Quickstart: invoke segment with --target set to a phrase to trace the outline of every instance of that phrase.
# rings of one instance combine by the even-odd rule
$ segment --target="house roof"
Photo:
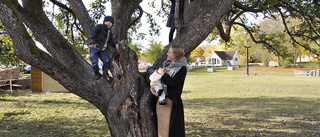
[[[206,60],[205,56],[196,56],[191,58],[194,60],[198,60],[196,61],[201,60],[205,61]]]
[[[198,58],[204,61],[205,60],[207,59],[203,56],[199,56],[196,58]]]
[[[236,51],[213,51],[223,60],[232,60],[234,55],[235,55]]]

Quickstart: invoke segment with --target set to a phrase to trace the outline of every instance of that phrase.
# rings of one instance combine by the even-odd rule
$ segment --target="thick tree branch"
[[[305,19],[303,20],[306,21],[308,24],[311,31],[314,32],[315,35],[317,35],[317,37],[320,37],[319,32],[319,30],[315,29],[314,26],[318,26],[311,21],[314,20],[314,16],[313,18],[312,15],[304,13],[301,9],[296,9],[298,8],[293,7],[288,3],[286,1],[280,0],[282,4],[283,2],[284,4],[285,5],[280,5],[283,7],[287,8],[289,13],[290,12],[295,15],[292,17],[297,17],[301,19]],[[276,9],[277,7],[277,9],[281,6],[275,6]],[[295,13],[294,13],[292,12],[297,12]],[[298,13],[299,14],[295,14],[297,13]]]
[[[75,23],[77,19],[74,12],[71,8],[69,8],[65,5],[55,0],[50,0],[53,4],[58,6],[59,7],[66,10],[64,11],[66,12],[62,12],[66,14],[65,17],[67,17],[67,22],[70,22],[70,20],[68,15],[69,13],[74,17]],[[74,38],[73,34],[74,36],[74,34],[72,29],[74,24],[75,25],[76,25],[77,30],[81,32],[83,36],[84,35],[87,35],[83,32],[82,28],[78,27],[78,24],[74,23],[71,24],[69,23],[66,24],[67,27],[65,31],[67,31],[64,33],[68,34],[70,30],[71,32],[71,37]],[[74,42],[72,42],[73,44],[74,46]],[[68,29],[71,28],[71,30]],[[53,17],[54,19],[54,14]]]
[[[277,9],[281,16],[281,18],[283,22],[285,29],[287,33],[290,37],[292,41],[302,47],[303,47],[307,50],[315,54],[320,55],[320,53],[317,53],[309,47],[303,44],[302,44],[295,39],[288,28],[287,24],[284,17],[283,13],[282,13],[280,8],[277,8]]]
[[[33,40],[29,35],[24,35],[29,33],[28,32],[22,23],[20,19],[16,16],[10,15],[12,14],[10,13],[19,15],[19,13],[15,12],[18,10],[13,8],[10,9],[6,8],[11,6],[2,6],[4,5],[5,4],[0,2],[2,7],[0,9],[1,13],[4,13],[0,18],[5,27],[8,28],[7,31],[12,40],[14,47],[16,56],[28,63],[38,68],[42,68],[45,66],[52,69],[43,69],[43,71],[52,76],[57,76],[53,73],[63,70],[68,71],[69,69],[62,64],[51,56],[51,55],[43,51],[38,48]],[[60,68],[54,67],[58,65],[61,66]],[[22,10],[23,8],[22,7],[18,8],[18,9]],[[65,78],[69,77],[71,76],[68,76],[64,75]],[[61,81],[67,81],[67,79],[64,79]],[[61,73],[62,76],[65,73]],[[11,12],[6,12],[8,11],[13,11]],[[57,77],[52,77],[55,78]]]
[[[240,12],[236,14],[237,15],[233,17],[228,21],[230,22],[234,22],[242,15],[244,15],[242,14],[246,11],[240,11]]]
[[[67,89],[71,92],[87,100],[97,107],[102,111],[108,109],[100,104],[104,100],[108,100],[109,94],[112,92],[100,92],[106,89],[111,90],[112,88],[111,84],[106,83],[106,80],[101,80],[95,81],[90,66],[74,48],[71,44],[67,42],[63,36],[53,27],[51,23],[42,10],[41,3],[27,3],[33,1],[24,2],[24,7],[14,7],[10,5],[20,5],[17,3],[5,3],[9,5],[0,8],[5,10],[0,13],[6,13],[6,15],[1,15],[1,20],[4,24],[14,44],[15,53],[20,58],[21,58],[29,64],[36,67],[58,81]],[[33,33],[34,37],[51,53],[47,54],[40,50],[34,43],[31,37],[24,34],[28,34],[25,28],[26,25]],[[28,10],[38,11],[31,14]],[[8,11],[12,11],[14,15],[5,12]],[[0,6],[5,5],[1,0],[0,2]],[[96,89],[95,91],[87,92],[92,89]],[[88,83],[88,81],[94,81],[92,82]],[[8,7],[12,9],[6,9]],[[97,87],[96,85],[102,85]]]
[[[69,13],[74,14],[73,10],[69,8],[65,5],[56,0],[50,0],[52,3],[58,6],[63,9],[67,10]]]
[[[299,14],[297,15],[296,14],[294,15],[299,17],[299,18],[303,18],[305,22],[306,21],[307,22],[311,31],[315,33],[314,34],[318,37],[320,37],[319,30],[315,29],[314,26],[318,26],[311,21],[314,20],[314,16],[313,18],[312,15],[306,14],[299,9],[293,7],[289,5],[290,4],[286,2],[281,0],[281,2],[285,4],[285,5],[282,6],[285,7],[290,10],[288,11],[291,12],[295,12]],[[275,7],[278,8],[280,7]],[[298,16],[299,15],[301,16]]]
[[[227,13],[234,2],[234,0],[221,0],[217,1],[194,1],[189,4],[185,4],[184,14],[189,16],[184,16],[184,20],[185,26],[177,30],[181,33],[177,33],[176,37],[169,45],[165,47],[157,61],[153,64],[158,67],[159,67],[166,58],[166,54],[168,50],[170,45],[179,45],[183,46],[187,56],[204,40],[205,40],[212,30],[216,27],[223,16]],[[221,5],[225,5],[227,7],[222,8]],[[202,9],[204,10],[197,10]]]
[[[226,33],[225,34],[224,29],[221,22],[219,22],[216,27],[218,30],[220,37],[225,41],[230,41],[230,33]]]
[[[133,25],[137,23],[135,22],[138,22],[141,18],[143,14],[144,11],[143,10],[140,5],[136,8],[141,12],[139,12],[139,16],[133,20],[129,23],[128,28],[129,28]]]
[[[260,0],[255,1],[252,5],[252,6],[249,7],[241,4],[240,2],[236,1],[235,0],[234,6],[238,7],[238,8],[243,10],[244,11],[255,12],[255,13],[264,11],[266,9],[257,9],[256,7],[260,2]]]
[[[253,12],[258,12],[262,11],[262,9],[258,10],[256,8],[260,1],[258,0],[259,1],[255,1],[250,7],[242,5],[240,2],[236,1],[234,4],[234,6],[239,8],[241,11],[237,13],[236,13],[232,11],[227,14],[230,15],[231,13],[235,13],[235,16],[229,18],[232,18],[230,19],[226,19],[226,23],[225,21],[226,27],[226,31],[224,31],[224,28],[221,22],[218,23],[217,28],[220,36],[225,42],[230,41],[230,38],[231,28],[236,20],[244,13],[248,11]]]
[[[276,55],[282,55],[278,53],[274,47],[275,46],[273,46],[265,41],[270,40],[272,39],[268,39],[260,40],[259,41],[255,39],[255,36],[254,38],[253,34],[248,27],[243,24],[238,22],[234,22],[234,24],[236,24],[244,28],[247,32],[252,40],[256,43],[258,43],[266,45],[266,47],[269,51],[274,53]]]
[[[70,5],[72,9],[74,9],[73,11],[75,16],[79,21],[79,22],[81,25],[83,29],[85,35],[88,37],[90,36],[91,29],[94,27],[94,23],[91,19],[91,18],[82,1],[78,0],[68,0]],[[77,29],[80,30],[81,30],[81,29]],[[78,28],[78,26],[76,27]]]
[[[88,14],[84,5],[81,1],[68,0],[70,4],[70,6],[76,9],[77,10],[73,10],[65,5],[55,0],[50,0],[52,3],[60,7],[61,8],[66,10],[68,12],[65,14],[70,13],[74,18],[74,20],[81,19],[79,18],[83,18],[84,15]],[[87,27],[84,27],[88,25],[80,24],[83,26],[84,32],[81,27],[79,27],[77,23],[76,24],[76,20],[75,23],[70,24],[72,25],[76,25],[77,30],[78,30],[84,35],[90,36],[88,35],[90,32],[92,27],[90,27],[90,31]],[[69,24],[67,24],[66,34],[68,33],[69,29]],[[82,15],[79,17],[78,13]],[[66,16],[69,20],[68,15],[66,15]],[[89,16],[88,19],[91,19]],[[85,21],[88,22],[90,21]],[[70,36],[73,37],[75,36]],[[73,31],[72,29],[71,31]],[[90,23],[89,24],[90,26]]]
[[[312,41],[317,45],[320,47],[320,44],[317,40],[320,38],[312,37],[302,34],[298,33],[294,33],[296,34],[292,34],[293,36],[300,37],[308,39]]]
[[[262,4],[260,0],[256,1],[253,1],[250,5],[242,3],[237,1],[233,4],[236,8],[229,12],[229,16],[232,16],[233,13],[235,15],[229,19],[229,17],[225,20],[226,27],[223,27],[221,22],[217,26],[217,27],[220,37],[225,41],[229,41],[230,39],[230,31],[229,33],[228,28],[234,24],[236,24],[242,26],[248,33],[253,40],[257,43],[261,43],[265,45],[268,50],[273,52],[277,55],[279,55],[277,50],[279,50],[278,48],[274,46],[269,44],[269,40],[273,41],[272,39],[256,40],[253,35],[251,31],[246,26],[246,25],[241,23],[235,22],[244,12],[249,12],[260,13],[264,12],[265,17],[268,13],[269,17],[276,18],[275,16],[271,14],[275,9],[282,14],[283,22],[284,25],[285,23],[286,30],[290,37],[296,44],[301,46],[310,51],[312,50],[311,48],[298,42],[295,38],[294,36],[304,37],[318,45],[319,45],[318,40],[319,35],[318,31],[317,31],[312,18],[311,15],[306,15],[304,11],[293,7],[288,3],[285,1],[281,0],[270,6],[266,6],[258,7],[258,5],[263,5],[267,4],[268,3]],[[315,36],[307,36],[302,33],[304,32],[298,33],[293,34],[295,33],[290,32],[285,21],[284,16],[279,9],[288,9],[287,13],[288,12],[294,13],[294,15],[289,15],[300,18],[305,21],[308,25],[309,30],[312,31]],[[241,10],[237,10],[238,7]],[[315,52],[317,51],[313,51],[313,53]]]

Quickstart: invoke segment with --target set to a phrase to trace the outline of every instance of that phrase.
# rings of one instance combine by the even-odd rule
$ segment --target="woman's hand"
[[[164,73],[164,68],[159,68],[158,70],[158,74],[159,72],[162,76]]]

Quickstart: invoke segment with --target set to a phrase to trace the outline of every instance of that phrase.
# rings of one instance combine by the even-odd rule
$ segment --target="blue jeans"
[[[89,48],[89,53],[91,58],[93,71],[96,73],[100,72],[99,71],[98,61],[99,57],[100,59],[103,63],[102,69],[103,73],[104,74],[108,74],[109,64],[109,60],[108,55],[106,50],[104,50],[92,49],[90,46]]]

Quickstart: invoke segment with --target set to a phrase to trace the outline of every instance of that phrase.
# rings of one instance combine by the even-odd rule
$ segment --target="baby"
[[[151,88],[150,91],[151,89],[152,94],[156,95],[154,96],[159,96],[159,104],[162,105],[166,105],[167,103],[165,101],[165,97],[166,95],[164,91],[163,93],[163,85],[161,83],[161,78],[162,76],[159,72],[158,74],[158,69],[155,67],[152,66],[147,69],[147,72],[149,76],[149,80],[153,83],[151,86],[153,85],[155,87],[152,87]],[[154,91],[152,91],[152,89],[153,88],[156,90]]]

